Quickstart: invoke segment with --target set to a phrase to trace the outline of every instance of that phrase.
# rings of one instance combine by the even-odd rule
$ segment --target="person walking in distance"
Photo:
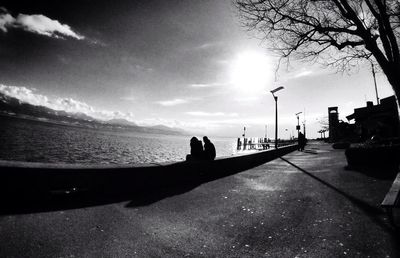
[[[303,133],[301,132],[299,132],[298,139],[298,147],[300,151],[303,151],[306,144],[306,139]]]

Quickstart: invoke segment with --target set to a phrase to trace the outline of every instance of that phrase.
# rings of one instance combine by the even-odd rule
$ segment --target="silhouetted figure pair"
[[[303,151],[306,144],[306,139],[303,133],[299,132],[298,139],[298,150]]]
[[[190,154],[186,156],[186,160],[214,160],[216,156],[216,151],[213,143],[209,140],[207,136],[203,136],[204,144],[204,148],[203,150],[203,145],[201,140],[199,140],[195,137],[192,137],[190,141],[190,145],[191,149]]]

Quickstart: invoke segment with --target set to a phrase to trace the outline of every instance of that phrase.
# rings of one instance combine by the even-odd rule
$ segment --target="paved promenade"
[[[397,234],[391,227],[379,206],[391,184],[392,180],[379,178],[359,172],[345,169],[346,162],[343,150],[333,150],[328,144],[311,143],[303,153],[297,151],[252,169],[195,187],[176,191],[164,189],[168,194],[149,192],[136,195],[128,201],[86,207],[16,214],[4,210],[0,216],[0,257],[225,257],[400,257],[400,247]]]

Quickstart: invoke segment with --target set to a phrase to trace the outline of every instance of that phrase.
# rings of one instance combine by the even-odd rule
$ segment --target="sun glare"
[[[265,54],[254,52],[245,52],[238,54],[232,65],[231,72],[231,81],[235,88],[242,93],[254,94],[255,93],[261,93],[267,89],[267,83],[273,79],[273,73],[271,63],[269,58]]]

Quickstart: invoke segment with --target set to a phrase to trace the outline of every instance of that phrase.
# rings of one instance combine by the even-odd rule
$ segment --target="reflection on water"
[[[120,164],[127,163],[144,163],[174,161],[184,160],[186,156],[190,151],[189,142],[191,136],[177,136],[123,132],[113,132],[59,125],[50,124],[41,122],[14,118],[0,117],[0,159],[7,160],[32,161],[36,162],[67,163],[116,163]],[[235,139],[211,139],[215,144],[217,151],[217,156],[230,156],[234,151]]]

